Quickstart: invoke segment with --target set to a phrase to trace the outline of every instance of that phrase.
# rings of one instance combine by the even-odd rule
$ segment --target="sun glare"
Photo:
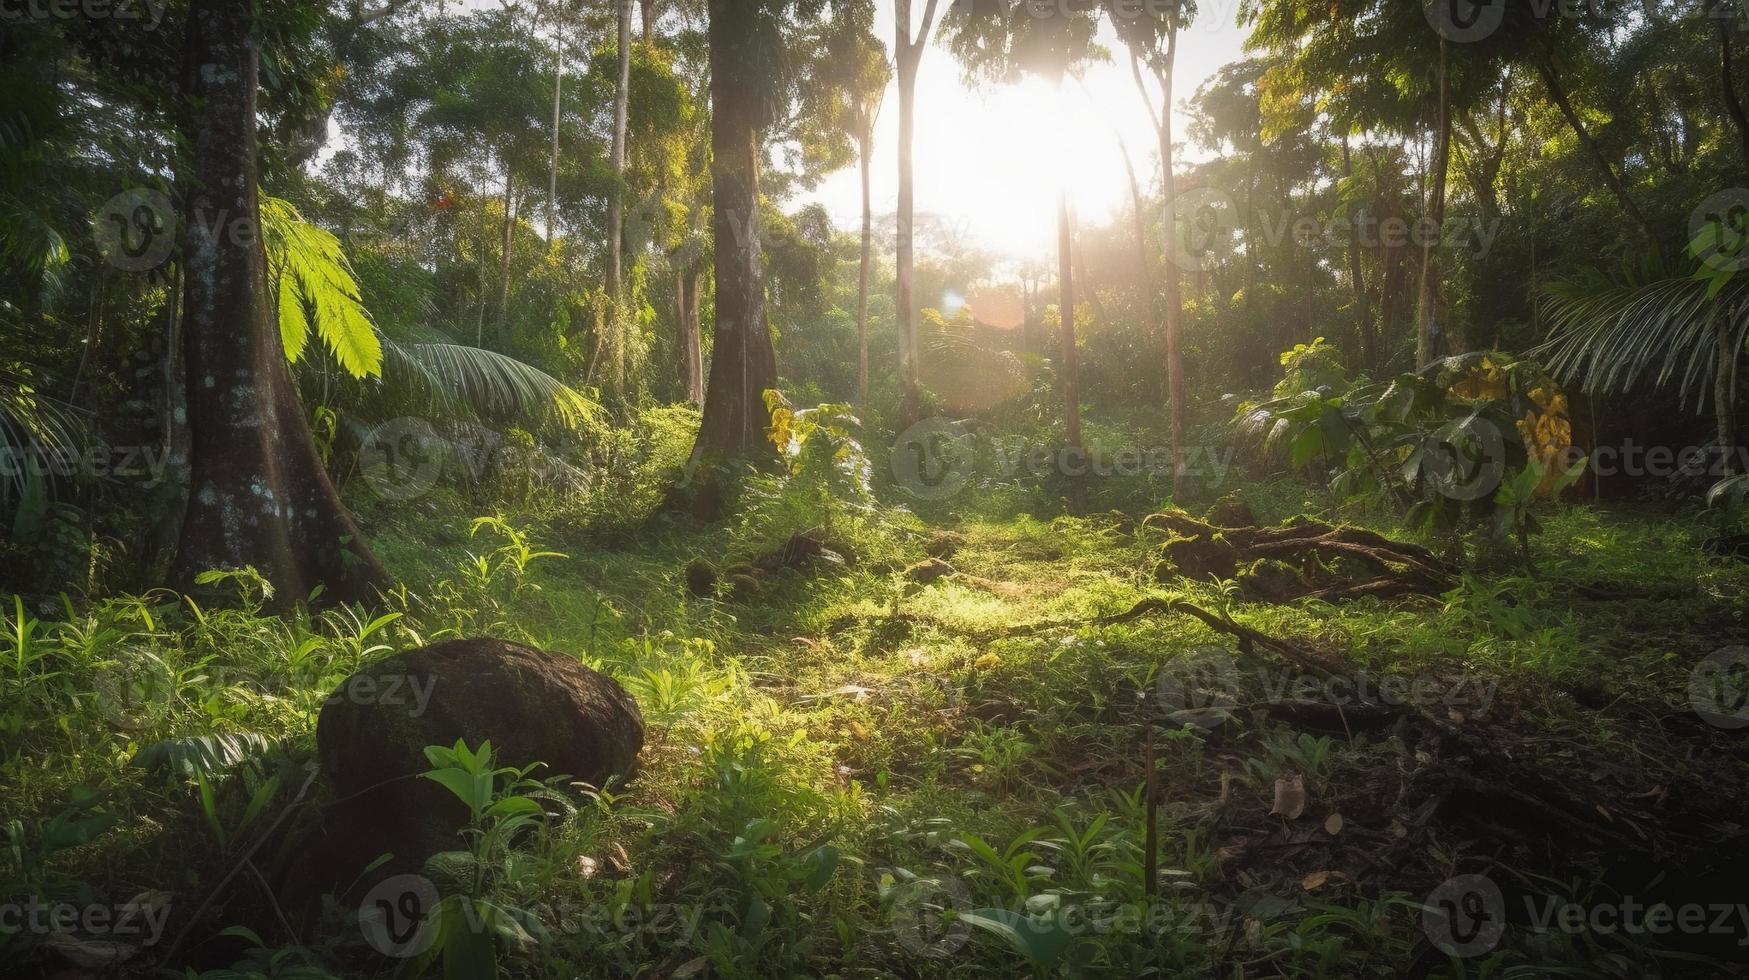
[[[1129,191],[1117,147],[1115,121],[1074,79],[1059,87],[1037,77],[968,95],[952,73],[928,77],[919,102],[968,98],[977,102],[974,112],[960,114],[958,131],[919,140],[917,166],[920,193],[952,202],[954,213],[977,217],[980,243],[1013,259],[1046,257],[1055,253],[1058,195],[1065,187],[1082,221],[1102,221],[1121,207]]]

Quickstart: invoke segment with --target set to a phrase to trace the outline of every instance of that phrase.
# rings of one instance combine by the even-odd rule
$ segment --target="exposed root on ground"
[[[1392,540],[1366,529],[1302,521],[1279,527],[1219,527],[1173,511],[1150,515],[1142,525],[1168,534],[1154,573],[1161,582],[1180,578],[1238,580],[1247,595],[1273,603],[1308,598],[1340,603],[1368,596],[1391,598],[1410,595],[1437,596],[1453,587],[1456,570],[1422,546]]]

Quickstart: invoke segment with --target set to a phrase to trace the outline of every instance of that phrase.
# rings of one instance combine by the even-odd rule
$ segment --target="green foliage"
[[[267,750],[270,744],[260,734],[242,732],[236,733],[168,739],[141,747],[134,756],[130,764],[149,771],[163,771],[191,777],[209,778]]]
[[[1327,346],[1318,343],[1297,347],[1280,358],[1287,373],[1272,400],[1239,405],[1233,428],[1241,443],[1268,455],[1284,455],[1291,470],[1324,474],[1333,498],[1371,497],[1396,506],[1410,528],[1451,533],[1487,518],[1501,535],[1513,534],[1528,561],[1528,537],[1538,527],[1530,510],[1539,498],[1556,497],[1583,476],[1585,459],[1570,460],[1565,438],[1564,397],[1535,361],[1511,359],[1497,353],[1474,353],[1440,360],[1419,374],[1405,374],[1384,382],[1347,383]],[[1315,389],[1300,388],[1309,379],[1325,382]]]
[[[261,220],[268,253],[269,279],[277,298],[278,326],[287,358],[295,363],[302,358],[312,329],[328,348],[343,371],[356,379],[382,376],[383,350],[375,325],[364,308],[355,276],[338,239],[331,233],[307,222],[289,202],[264,195],[260,201]]]
[[[426,746],[423,752],[432,768],[421,775],[447,789],[468,808],[469,821],[460,833],[468,849],[438,853],[427,860],[427,871],[456,890],[444,896],[435,910],[428,910],[436,924],[435,939],[412,963],[415,974],[422,973],[432,964],[441,961],[445,977],[493,978],[500,975],[500,956],[504,950],[523,950],[537,942],[524,924],[533,921],[529,912],[491,899],[491,892],[518,876],[517,854],[511,849],[519,836],[540,825],[548,817],[541,800],[560,800],[543,782],[528,777],[540,764],[523,767],[494,767],[490,740],[471,750],[459,739],[452,747]]]
[[[784,496],[812,503],[822,523],[830,530],[839,511],[868,512],[872,499],[871,464],[856,434],[861,424],[848,404],[834,403],[798,410],[776,389],[765,391],[764,400],[771,419],[767,437],[787,462],[789,472]]]

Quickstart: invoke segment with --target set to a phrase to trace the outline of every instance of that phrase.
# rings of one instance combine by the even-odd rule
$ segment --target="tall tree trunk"
[[[1184,443],[1186,395],[1182,359],[1182,317],[1181,270],[1168,261],[1164,277],[1169,428],[1172,447],[1174,496],[1179,493],[1184,473],[1185,447]],[[1162,205],[1169,234],[1177,237],[1175,174],[1171,117],[1177,32],[1172,28],[1164,63],[1156,67],[1162,94],[1161,116],[1158,127],[1162,170]]]
[[[1374,353],[1371,335],[1371,312],[1362,259],[1362,237],[1359,221],[1351,214],[1351,234],[1348,251],[1348,259],[1355,312],[1356,338],[1359,360],[1363,367],[1370,369],[1374,366]],[[1349,138],[1345,132],[1342,142],[1344,177],[1350,179],[1354,176]]]
[[[1065,434],[1068,444],[1078,449],[1082,446],[1077,377],[1077,356],[1075,332],[1075,306],[1073,282],[1073,231],[1066,188],[1059,193],[1059,259],[1060,315],[1058,381],[1063,399]]]
[[[165,472],[157,487],[155,496],[152,556],[148,581],[168,581],[176,554],[187,504],[191,439],[188,425],[187,398],[183,349],[182,300],[184,269],[179,263],[170,277],[166,310],[167,319],[162,361],[163,366],[162,457],[165,461]]]
[[[555,73],[553,95],[552,134],[549,173],[549,194],[547,204],[547,245],[551,246],[556,236],[556,192],[561,122],[563,59],[563,20],[555,20]]]
[[[1166,393],[1172,451],[1174,495],[1180,490],[1184,467],[1184,419],[1185,397],[1181,353],[1182,309],[1182,271],[1172,259],[1180,241],[1177,225],[1173,140],[1171,120],[1177,34],[1176,27],[1170,27],[1167,36],[1167,47],[1163,55],[1149,54],[1148,61],[1161,91],[1162,102],[1156,109],[1142,76],[1140,52],[1131,48],[1131,67],[1135,82],[1148,108],[1157,138],[1162,170],[1162,208],[1167,240],[1167,259],[1163,273],[1165,324]]]
[[[1550,54],[1545,49],[1538,61],[1538,67],[1548,93],[1579,140],[1605,184],[1646,242],[1656,242],[1657,238],[1643,215],[1628,193],[1625,185],[1572,106],[1561,83]]]
[[[655,24],[658,18],[656,0],[640,0],[641,22],[641,39],[644,44],[651,44]]]
[[[184,332],[190,450],[190,493],[173,572],[174,582],[185,587],[207,568],[254,566],[275,588],[271,606],[281,610],[303,601],[320,585],[329,601],[367,601],[391,581],[341,502],[324,468],[297,398],[268,296],[265,249],[259,233],[256,151],[258,50],[252,5],[228,0],[196,0],[189,14],[184,86],[184,135],[192,149],[192,176],[188,192]]]
[[[870,271],[872,259],[871,154],[872,133],[866,127],[858,136],[862,210],[861,239],[857,310],[858,360],[858,389],[857,408],[859,415],[867,412],[869,383],[868,308]]]
[[[1417,313],[1416,369],[1426,365],[1437,355],[1437,307],[1439,276],[1439,249],[1443,226],[1447,170],[1449,164],[1451,128],[1449,97],[1448,42],[1442,37],[1440,41],[1440,52],[1437,132],[1431,178],[1432,188],[1428,201],[1426,218],[1431,227],[1430,238],[1423,243],[1423,256]]]
[[[699,319],[699,306],[702,287],[701,271],[696,260],[688,259],[685,265],[676,268],[677,327],[681,341],[681,379],[685,383],[688,403],[696,407],[703,407],[705,392]]]
[[[1138,264],[1138,275],[1141,282],[1150,324],[1150,339],[1158,344],[1164,342],[1159,332],[1159,300],[1155,293],[1154,257],[1148,243],[1142,190],[1127,147],[1119,134],[1118,143],[1128,179],[1132,197],[1133,224]]]
[[[1732,36],[1733,24],[1731,20],[1719,19],[1717,25],[1719,36],[1720,62],[1720,83],[1727,111],[1737,132],[1744,165],[1749,168],[1749,118],[1740,99],[1734,77],[1733,45]]]
[[[938,0],[927,0],[921,27],[914,41],[911,34],[911,0],[894,0],[896,30],[895,63],[899,108],[897,230],[896,247],[896,310],[901,389],[899,420],[902,427],[918,421],[921,415],[917,311],[914,302],[913,264],[914,178],[913,158],[916,79],[922,52],[932,30]]]
[[[714,263],[716,316],[713,352],[701,426],[693,454],[768,455],[774,452],[766,436],[770,418],[762,394],[777,382],[775,355],[767,322],[760,238],[758,168],[761,153],[759,75],[770,67],[752,60],[749,43],[760,13],[742,0],[710,0],[709,49],[712,103],[712,152]]]
[[[687,323],[687,291],[689,279],[689,269],[682,262],[678,252],[670,257],[670,264],[674,274],[674,318],[677,358],[676,362],[677,378],[683,385],[687,385],[690,396],[690,356]]]
[[[499,328],[501,336],[508,340],[511,334],[511,326],[508,306],[511,280],[511,261],[516,218],[514,192],[514,177],[507,161],[504,191],[504,217],[501,240],[501,251],[497,300]]]
[[[609,196],[608,234],[609,292],[616,309],[621,299],[622,273],[623,182],[626,163],[626,151],[630,63],[631,0],[618,0],[617,43],[617,73],[610,155],[613,178]]]
[[[1734,398],[1735,390],[1736,364],[1738,359],[1737,338],[1733,332],[1730,318],[1719,315],[1719,304],[1714,302],[1708,312],[1715,332],[1717,357],[1714,384],[1714,404],[1721,455],[1726,475],[1735,471],[1737,439]]]
[[[693,405],[702,408],[705,401],[705,378],[702,351],[702,338],[700,312],[704,283],[703,268],[695,263],[690,269],[690,284],[688,290],[688,302],[686,314],[688,347],[688,388],[689,400]]]

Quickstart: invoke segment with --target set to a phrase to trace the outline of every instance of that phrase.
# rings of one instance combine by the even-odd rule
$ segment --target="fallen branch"
[[[1303,521],[1279,527],[1218,527],[1172,511],[1148,516],[1143,525],[1168,534],[1155,573],[1162,582],[1182,577],[1197,579],[1237,579],[1250,595],[1275,603],[1310,598],[1331,602],[1349,601],[1368,596],[1388,598],[1410,595],[1437,596],[1453,587],[1456,570],[1422,546],[1396,541],[1365,529]],[[1366,568],[1368,577],[1337,573],[1325,562],[1344,562]]]

